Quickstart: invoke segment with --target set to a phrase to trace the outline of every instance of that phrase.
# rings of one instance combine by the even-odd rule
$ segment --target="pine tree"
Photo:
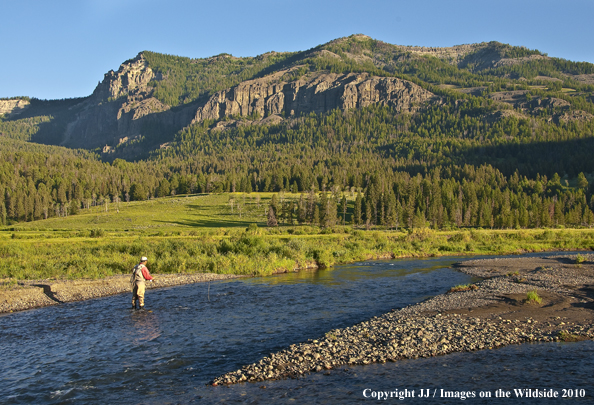
[[[294,225],[294,221],[295,203],[294,201],[290,201],[292,202],[287,202],[288,206],[288,207],[287,211],[286,209],[287,221],[289,225]]]
[[[271,204],[268,209],[267,226],[270,227],[277,227],[278,225],[274,209]]]
[[[356,225],[360,225],[362,222],[362,202],[363,198],[361,193],[359,192],[356,197],[354,206],[353,215],[353,224]]]
[[[6,225],[7,221],[7,216],[6,207],[3,201],[0,201],[0,224],[2,225]]]
[[[297,211],[297,219],[300,224],[302,224],[306,222],[307,218],[307,209],[305,200],[304,195],[305,194],[301,193],[298,204]]]
[[[391,190],[388,194],[386,212],[386,225],[391,229],[398,227],[398,218],[397,205],[396,198],[393,192]]]
[[[342,215],[342,224],[343,226],[346,225],[346,221],[347,205],[347,201],[346,194],[343,194],[341,201],[340,207],[340,211]]]
[[[578,177],[577,184],[579,188],[585,189],[587,188],[589,184],[583,172],[578,173]]]
[[[317,197],[312,186],[312,188],[308,194],[307,205],[307,220],[309,223],[313,223],[320,224],[319,223],[319,208],[318,211],[318,222],[316,223],[315,218],[315,209],[317,206]]]
[[[171,192],[170,184],[168,180],[166,179],[162,179],[159,184],[156,194],[157,197],[162,197],[169,196]]]
[[[320,209],[318,205],[316,203],[314,210],[313,221],[312,221],[314,225],[320,226]]]
[[[279,217],[280,212],[279,205],[278,196],[277,194],[273,194],[271,199],[270,206],[273,210],[275,218],[275,219]]]
[[[320,195],[319,212],[319,225],[322,227],[326,227],[330,226],[329,223],[329,200],[326,192],[322,192]]]

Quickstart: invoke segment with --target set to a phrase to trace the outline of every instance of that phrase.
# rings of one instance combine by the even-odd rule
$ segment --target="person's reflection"
[[[158,316],[151,312],[133,312],[131,315],[132,327],[130,331],[132,335],[132,340],[133,344],[141,344],[144,342],[151,341],[161,336],[161,330],[159,326]]]

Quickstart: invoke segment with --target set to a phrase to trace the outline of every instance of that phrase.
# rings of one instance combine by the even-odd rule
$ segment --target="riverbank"
[[[549,342],[594,339],[594,255],[585,254],[534,258],[510,258],[467,261],[458,265],[459,270],[484,279],[468,290],[446,293],[417,304],[379,316],[351,327],[329,331],[323,338],[295,345],[266,357],[239,370],[225,374],[212,380],[213,385],[283,379],[330,369],[410,358],[428,357],[457,352],[490,349],[527,342]],[[542,302],[526,301],[529,291],[537,291]]]
[[[0,287],[0,313],[14,312],[24,310],[44,307],[69,302],[79,301],[109,296],[124,293],[130,293],[130,275],[119,275],[93,280],[32,280],[2,285]],[[151,289],[183,285],[196,283],[251,277],[247,275],[204,273],[194,273],[190,274],[152,274],[155,278],[154,282],[146,284],[147,289]],[[296,272],[303,270],[318,270],[316,262],[307,262],[300,267],[296,266],[290,271],[284,268],[278,269],[275,273],[279,274],[291,271]]]
[[[130,293],[130,275],[119,275],[97,280],[40,280],[20,282],[16,285],[5,287],[0,291],[0,313],[12,312],[54,305],[63,303],[103,297],[124,293]],[[194,283],[223,280],[247,276],[223,274],[200,273],[198,274],[173,274],[155,275],[155,281],[147,284],[147,289],[161,288]]]

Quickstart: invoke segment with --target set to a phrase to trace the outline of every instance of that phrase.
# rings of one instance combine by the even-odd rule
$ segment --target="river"
[[[453,285],[469,283],[472,278],[447,267],[463,258],[450,257],[365,262],[339,266],[332,269],[173,287],[147,291],[147,312],[129,310],[130,295],[126,294],[32,310],[0,316],[0,402],[9,404],[54,403],[147,403],[237,403],[260,404],[268,403],[317,404],[355,403],[371,399],[381,391],[397,393],[415,391],[415,398],[391,398],[387,402],[428,403],[460,402],[460,395],[470,396],[465,402],[490,403],[480,395],[495,395],[497,390],[532,389],[577,390],[576,395],[585,403],[593,401],[594,342],[534,344],[470,353],[459,353],[440,357],[343,368],[324,373],[315,373],[296,380],[271,381],[222,387],[206,386],[212,378],[258,360],[262,357],[293,344],[320,337],[332,329],[345,327],[446,291]],[[513,403],[547,403],[546,399],[513,398]],[[437,397],[417,398],[420,392],[429,392]],[[457,395],[455,399],[442,398],[446,395]]]

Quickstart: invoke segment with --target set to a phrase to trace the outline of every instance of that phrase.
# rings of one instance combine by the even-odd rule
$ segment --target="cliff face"
[[[116,146],[142,137],[155,130],[172,133],[194,122],[243,116],[276,117],[283,115],[288,118],[310,113],[324,113],[334,109],[344,110],[364,107],[374,104],[393,106],[397,111],[414,112],[425,103],[436,98],[433,94],[410,82],[394,78],[373,77],[366,73],[356,74],[310,73],[296,80],[291,74],[298,68],[280,71],[259,79],[246,81],[234,87],[217,92],[204,103],[187,105],[174,111],[152,96],[153,90],[148,84],[152,79],[159,80],[142,57],[140,56],[123,64],[117,72],[109,71],[90,98],[78,106],[76,116],[67,126],[62,145],[74,147],[102,147],[104,152],[112,152]]]
[[[93,96],[102,100],[110,99],[114,99],[136,93],[148,92],[148,84],[152,79],[156,77],[141,53],[137,57],[122,64],[117,72],[111,71],[105,74],[104,79],[95,89]]]
[[[171,109],[153,96],[154,88],[148,84],[153,80],[164,80],[151,69],[143,55],[139,54],[136,58],[123,63],[117,72],[109,71],[91,96],[69,108],[62,134],[52,134],[48,141],[57,142],[64,146],[78,148],[102,148],[104,153],[112,153],[119,146],[126,146],[124,155],[129,157],[154,148],[170,140],[176,132],[195,121],[228,119],[218,124],[218,130],[234,124],[233,117],[260,116],[254,120],[262,124],[288,119],[313,112],[323,113],[336,109],[347,110],[376,104],[392,106],[398,111],[413,112],[436,97],[431,93],[410,82],[395,78],[375,77],[365,73],[336,74],[325,72],[308,73],[298,78],[299,66],[275,72],[261,78],[243,82],[236,86],[217,92],[207,100],[198,101]],[[132,141],[144,139],[141,146],[137,143],[131,148]],[[18,108],[13,106],[10,111],[14,112]],[[37,141],[44,142],[41,136]]]
[[[21,99],[11,99],[7,100],[0,100],[0,115],[4,115],[8,117],[11,116],[15,116],[19,114],[29,107],[30,103],[29,101]]]
[[[104,147],[104,151],[109,152],[117,145],[141,138],[153,129],[159,129],[170,132],[178,130],[189,124],[195,112],[187,109],[181,109],[175,113],[169,111],[169,106],[163,104],[152,96],[154,90],[148,85],[152,79],[160,80],[159,76],[154,73],[141,53],[136,58],[122,64],[117,72],[111,71],[106,74],[103,81],[99,84],[89,99],[77,106],[75,119],[68,123],[63,139],[62,144],[66,146],[91,148],[96,147]]]
[[[194,118],[195,123],[206,119],[217,120],[227,117],[257,115],[261,117],[284,114],[288,117],[311,113],[324,113],[334,109],[345,110],[355,108],[361,108],[374,104],[393,106],[397,111],[414,112],[426,102],[435,98],[433,94],[410,82],[395,78],[387,78],[370,76],[366,73],[358,74],[353,73],[347,74],[317,73],[289,82],[281,80],[290,71],[285,71],[266,78],[247,81],[231,89],[221,91],[213,95],[206,104],[198,109]]]

